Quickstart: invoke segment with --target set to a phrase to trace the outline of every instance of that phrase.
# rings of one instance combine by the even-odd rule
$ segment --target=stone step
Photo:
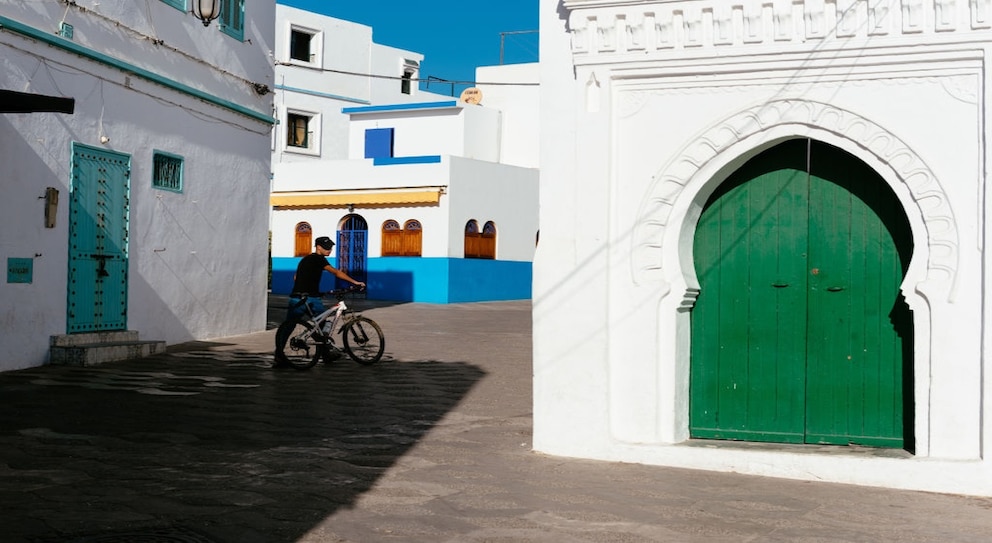
[[[133,342],[139,340],[139,332],[135,330],[117,330],[113,331],[107,331],[84,333],[79,333],[51,336],[50,346],[67,347],[81,345],[88,345],[102,343]]]
[[[165,341],[153,340],[139,340],[139,332],[130,330],[125,331],[102,332],[51,336],[49,363],[57,365],[92,366],[110,362],[141,358],[166,351]]]

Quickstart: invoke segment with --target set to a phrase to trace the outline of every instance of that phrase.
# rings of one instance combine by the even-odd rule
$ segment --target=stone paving
[[[852,541],[969,542],[992,541],[992,499],[889,490],[550,457],[530,451],[531,413],[530,306],[526,301],[479,304],[368,304],[365,314],[382,324],[387,340],[387,358],[370,368],[344,359],[303,372],[270,369],[273,331],[173,347],[166,354],[93,368],[45,367],[0,374],[0,542],[178,542],[211,543],[274,542],[716,542],[763,541],[838,542]],[[282,300],[273,296],[271,322],[281,317]]]

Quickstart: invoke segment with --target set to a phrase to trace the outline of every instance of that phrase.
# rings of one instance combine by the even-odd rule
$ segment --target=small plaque
[[[8,258],[7,283],[31,283],[33,275],[33,259],[29,258]]]

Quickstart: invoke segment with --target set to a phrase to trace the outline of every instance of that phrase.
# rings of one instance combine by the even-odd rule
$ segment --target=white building
[[[524,80],[533,86],[481,85],[483,106],[417,90],[415,84],[422,55],[374,44],[371,28],[279,5],[277,12],[277,102],[281,126],[275,137],[272,191],[272,291],[288,294],[299,258],[313,251],[313,238],[327,234],[338,241],[331,261],[357,279],[369,282],[369,298],[439,303],[530,298],[531,264],[537,232],[537,65],[479,68],[494,83]],[[310,43],[310,52],[297,48],[299,43]],[[333,55],[328,52],[349,51],[354,55]]]
[[[275,132],[273,164],[348,159],[348,117],[340,112],[341,108],[379,104],[394,104],[451,99],[447,96],[421,91],[417,85],[423,55],[379,44],[373,42],[373,29],[368,26],[327,16],[277,3],[276,8],[275,56],[276,68],[275,101],[279,126]]]
[[[553,454],[814,480],[985,495],[992,495],[992,403],[988,329],[987,186],[989,141],[987,61],[992,50],[992,1],[837,1],[682,0],[678,1],[544,0],[541,11],[541,243],[534,269],[535,449]]]
[[[48,361],[51,337],[63,344],[139,337],[170,343],[248,333],[264,329],[266,298],[266,218],[271,151],[273,65],[274,0],[223,0],[221,18],[207,27],[190,15],[186,0],[140,0],[132,2],[0,2],[0,89],[29,95],[4,94],[0,109],[25,113],[0,113],[0,174],[6,188],[0,206],[0,256],[7,266],[7,280],[0,285],[0,342],[4,347],[0,370],[39,366]],[[48,111],[53,102],[67,105],[62,114]]]

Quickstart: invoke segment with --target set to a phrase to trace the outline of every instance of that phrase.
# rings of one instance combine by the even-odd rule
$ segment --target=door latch
[[[109,277],[110,275],[106,268],[106,260],[113,257],[109,255],[104,255],[92,254],[90,257],[99,261],[97,272],[96,271],[98,280],[104,277]]]

